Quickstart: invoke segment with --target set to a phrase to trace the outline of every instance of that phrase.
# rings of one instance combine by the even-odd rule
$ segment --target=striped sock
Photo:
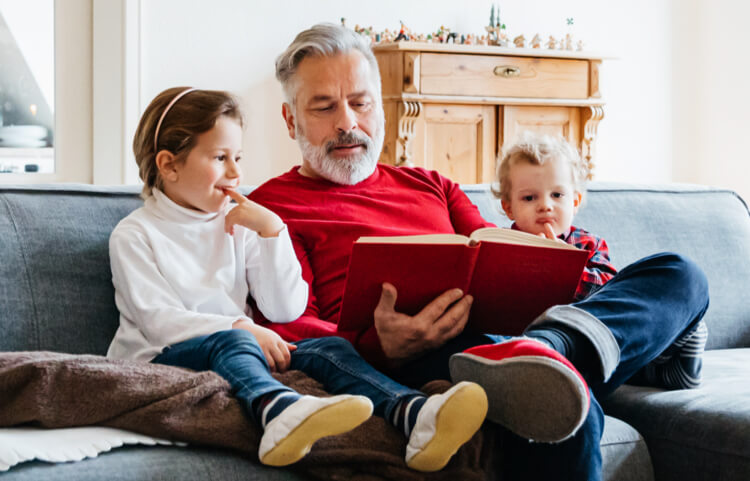
[[[649,385],[672,390],[677,389],[692,389],[698,387],[701,382],[702,357],[707,339],[708,331],[705,323],[702,319],[695,329],[676,341],[662,354],[642,369],[636,376],[637,380],[642,381]]]
[[[285,409],[302,397],[301,395],[293,391],[285,391],[275,391],[264,395],[257,399],[253,404],[256,416],[262,428],[265,428],[269,422],[277,416]]]
[[[401,401],[393,410],[392,416],[388,417],[394,427],[403,432],[408,439],[416,422],[418,414],[427,399],[425,396],[419,395],[404,397]]]

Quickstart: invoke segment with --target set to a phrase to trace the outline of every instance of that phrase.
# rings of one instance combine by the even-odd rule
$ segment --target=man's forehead
[[[304,59],[299,65],[297,72],[297,81],[299,86],[298,95],[302,95],[307,100],[344,96],[350,96],[360,94],[372,94],[377,85],[373,81],[373,72],[367,59],[359,52],[355,50],[350,52],[329,56],[311,56]]]

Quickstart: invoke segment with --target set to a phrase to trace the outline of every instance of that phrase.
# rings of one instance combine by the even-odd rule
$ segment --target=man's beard
[[[381,121],[374,133],[373,139],[361,132],[354,131],[342,132],[334,139],[320,146],[314,146],[308,141],[299,125],[296,126],[296,137],[304,159],[308,161],[311,167],[317,174],[333,183],[345,185],[354,185],[368,178],[375,170],[384,140],[384,125]],[[364,153],[357,153],[341,157],[335,157],[330,155],[338,145],[363,144]]]

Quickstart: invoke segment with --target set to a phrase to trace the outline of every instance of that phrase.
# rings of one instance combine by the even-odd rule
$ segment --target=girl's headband
[[[174,104],[182,97],[188,93],[198,89],[192,88],[187,88],[181,92],[176,95],[165,108],[158,122],[155,130],[154,139],[154,150],[157,154],[157,149],[159,132],[162,122],[169,111]]]

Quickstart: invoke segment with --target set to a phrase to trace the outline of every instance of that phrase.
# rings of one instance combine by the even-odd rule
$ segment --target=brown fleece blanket
[[[219,446],[236,450],[256,461],[261,429],[246,418],[237,400],[231,396],[229,384],[214,372],[201,372],[155,364],[112,360],[92,355],[72,355],[49,352],[0,352],[0,427],[25,425],[50,428],[96,425],[125,429],[156,437],[199,445]],[[408,469],[404,461],[406,438],[380,418],[374,417],[350,433],[319,440],[307,457],[289,468],[317,479],[334,480],[361,480],[382,479],[405,480],[483,480],[490,455],[494,436],[480,431],[459,451],[442,472],[425,474]],[[303,394],[326,395],[320,384],[298,371],[289,371],[275,377]],[[433,382],[422,388],[427,393],[443,392],[448,386],[448,382]]]

